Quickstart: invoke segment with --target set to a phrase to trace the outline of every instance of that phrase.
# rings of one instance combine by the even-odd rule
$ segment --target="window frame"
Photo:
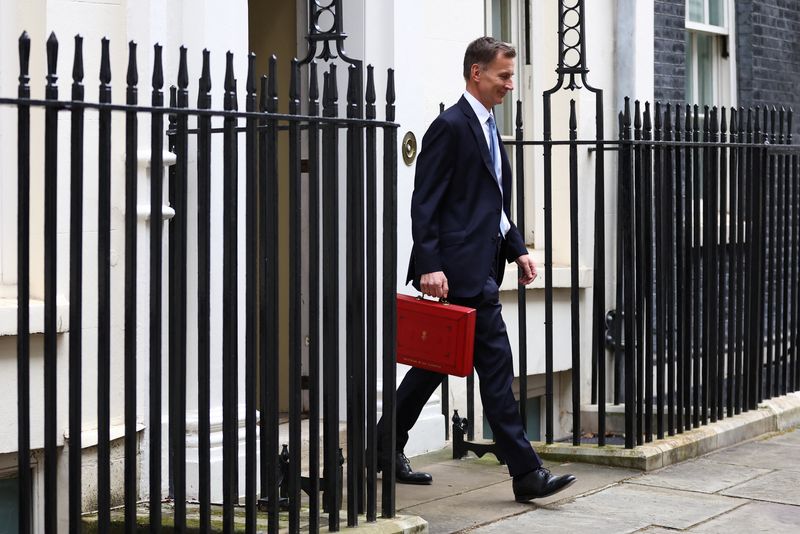
[[[711,52],[712,64],[711,68],[712,92],[710,105],[736,107],[738,103],[738,93],[736,73],[735,28],[735,7],[734,0],[723,0],[723,16],[724,26],[720,26],[695,22],[689,19],[689,0],[686,0],[684,22],[687,46],[692,48],[686,52],[687,59],[692,59],[686,63],[686,88],[685,101],[690,104],[699,103],[697,97],[699,90],[699,62],[697,58],[697,37],[702,35],[715,37],[711,40]],[[709,0],[704,0],[705,20],[708,20]],[[723,40],[727,41],[727,57],[723,56],[722,44]]]

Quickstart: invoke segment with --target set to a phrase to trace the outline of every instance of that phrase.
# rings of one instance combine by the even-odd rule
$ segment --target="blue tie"
[[[500,173],[498,162],[497,145],[496,137],[497,133],[494,118],[491,114],[487,121],[490,132],[489,147],[493,170],[499,183],[501,171]]]
[[[496,127],[493,115],[490,115],[487,121],[490,132],[489,146],[492,164],[496,179],[502,195],[503,194],[502,181],[502,172],[497,141],[497,134]],[[500,235],[504,238],[510,227],[510,223],[506,215],[504,210],[501,210],[501,218],[499,228]]]

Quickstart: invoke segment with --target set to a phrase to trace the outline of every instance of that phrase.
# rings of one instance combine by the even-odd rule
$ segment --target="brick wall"
[[[685,101],[685,80],[686,76],[685,61],[685,0],[655,0],[654,9],[655,16],[654,25],[655,40],[654,45],[654,85],[656,101],[680,103]]]
[[[800,0],[736,0],[737,77],[739,105],[744,107],[767,106],[781,106],[792,107],[796,112],[800,112]],[[800,135],[800,117],[796,117],[793,125],[794,135]]]

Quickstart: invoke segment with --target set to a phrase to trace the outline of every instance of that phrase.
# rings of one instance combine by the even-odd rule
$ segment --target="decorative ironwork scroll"
[[[343,30],[342,12],[341,0],[309,0],[308,17],[308,32],[307,36],[308,46],[308,55],[300,62],[305,65],[315,58],[327,61],[340,57],[343,61],[355,65],[357,61],[349,57],[344,48],[344,41],[348,36]],[[317,50],[320,43],[323,47],[317,56]],[[335,42],[335,52],[332,48],[331,42]]]

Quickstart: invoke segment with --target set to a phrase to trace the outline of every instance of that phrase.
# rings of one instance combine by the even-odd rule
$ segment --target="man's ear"
[[[481,68],[479,64],[473,64],[470,69],[470,79],[477,82],[481,72]]]

